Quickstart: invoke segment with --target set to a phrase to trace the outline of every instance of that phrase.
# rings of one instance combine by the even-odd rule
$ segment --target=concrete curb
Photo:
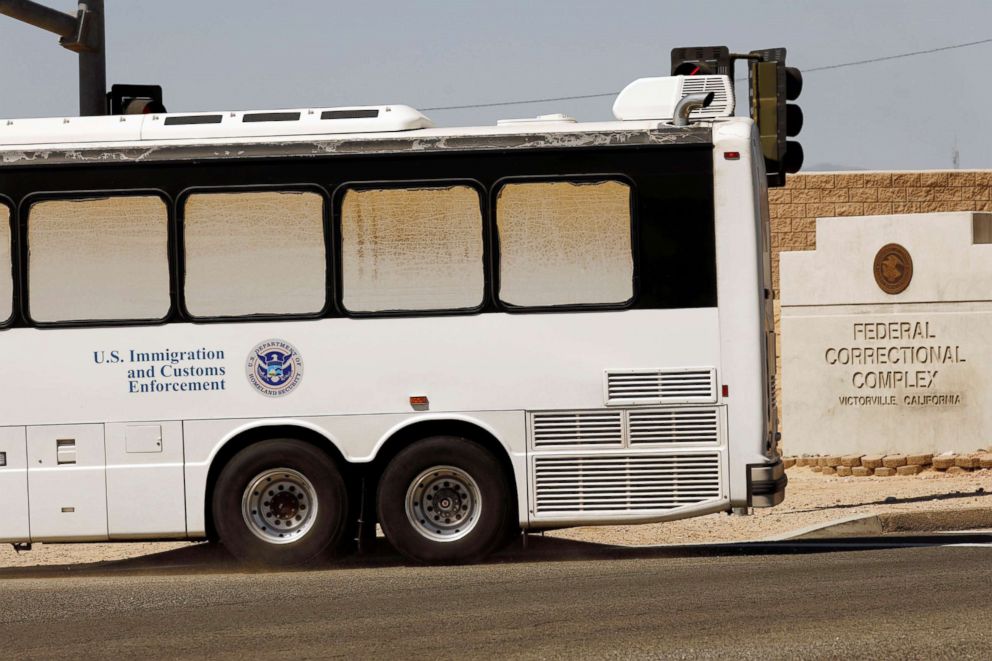
[[[965,509],[918,512],[891,512],[857,515],[842,518],[823,524],[814,525],[769,538],[763,541],[779,541],[832,539],[856,537],[875,537],[889,534],[992,529],[992,508],[968,508]]]

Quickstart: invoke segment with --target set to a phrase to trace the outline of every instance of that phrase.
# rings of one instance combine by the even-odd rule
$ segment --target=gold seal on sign
[[[875,256],[873,269],[876,282],[882,291],[888,294],[898,294],[904,291],[909,285],[913,275],[913,263],[910,254],[902,245],[891,243],[882,247]]]

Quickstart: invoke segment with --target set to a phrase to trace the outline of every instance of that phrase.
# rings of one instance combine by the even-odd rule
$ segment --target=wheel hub
[[[272,497],[270,504],[270,511],[273,515],[283,519],[292,518],[298,514],[300,503],[299,498],[294,494],[287,492],[281,492]]]
[[[242,511],[245,524],[254,535],[269,543],[282,544],[293,542],[307,533],[312,527],[316,519],[317,505],[316,493],[312,483],[302,474],[292,469],[280,468],[265,471],[254,478],[243,493]]]
[[[411,484],[407,492],[406,509],[408,520],[419,533],[433,540],[446,542],[460,539],[469,533],[477,523],[481,509],[481,495],[477,484],[471,476],[461,469],[449,466],[438,466],[422,472]]]

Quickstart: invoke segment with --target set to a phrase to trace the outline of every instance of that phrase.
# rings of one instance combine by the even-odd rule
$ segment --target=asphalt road
[[[694,547],[657,550],[613,551],[593,546],[548,542],[477,567],[407,567],[387,552],[340,566],[293,572],[245,572],[213,548],[199,547],[146,559],[90,567],[0,570],[0,645],[7,658],[154,658],[187,656],[229,658],[659,658],[990,658],[992,647],[992,537],[975,546],[928,545],[926,539],[875,548],[826,544]]]

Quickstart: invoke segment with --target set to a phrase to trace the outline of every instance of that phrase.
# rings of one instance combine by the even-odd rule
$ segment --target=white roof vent
[[[71,143],[124,142],[147,140],[174,140],[272,137],[361,133],[395,132],[434,127],[433,123],[418,111],[404,105],[334,108],[313,108],[266,111],[226,111],[194,113],[129,115],[90,117],[22,119],[0,121],[0,145],[21,145]]]
[[[532,118],[501,119],[497,121],[497,126],[509,126],[523,124],[563,123],[577,123],[576,119],[565,114],[560,113],[542,115]]]
[[[209,113],[148,115],[142,129],[141,138],[146,140],[206,138],[282,137],[280,136],[390,132],[434,127],[429,119],[413,108],[402,105],[337,108],[315,108],[294,110],[217,112]]]
[[[618,96],[613,106],[614,117],[620,120],[673,119],[676,104],[685,96],[690,94],[714,92],[714,99],[708,107],[695,109],[689,115],[690,119],[703,119],[732,116],[734,112],[734,95],[729,76],[674,76],[670,77],[644,78],[636,80],[623,89]]]

